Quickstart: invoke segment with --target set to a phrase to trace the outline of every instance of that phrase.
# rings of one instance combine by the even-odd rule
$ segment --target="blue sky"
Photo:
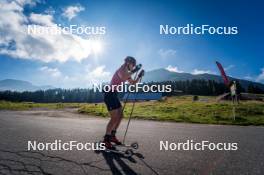
[[[226,69],[227,74],[234,77],[264,82],[263,33],[264,24],[262,18],[264,14],[263,7],[264,3],[256,0],[246,1],[195,1],[176,1],[90,1],[86,0],[80,1],[67,0],[61,1],[41,0],[37,1],[31,0],[25,0],[9,1],[5,0],[0,3],[4,7],[0,11],[0,79],[12,78],[26,80],[38,85],[52,85],[58,87],[72,88],[77,87],[87,87],[93,82],[109,81],[113,73],[122,63],[126,55],[135,56],[143,66],[145,70],[151,70],[159,68],[168,68],[170,71],[196,73],[207,73],[220,74],[215,64],[216,60],[220,61]],[[35,24],[39,26],[44,26],[51,23],[66,26],[73,24],[91,26],[105,26],[106,34],[95,37],[99,42],[100,51],[93,51],[94,44],[89,42],[87,36],[30,36],[23,30],[29,24]],[[237,26],[239,33],[235,35],[159,35],[159,25],[167,25],[174,26],[185,26],[190,23],[198,26],[207,24],[213,26]]]

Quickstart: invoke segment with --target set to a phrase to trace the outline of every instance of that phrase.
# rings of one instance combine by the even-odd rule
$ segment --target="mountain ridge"
[[[222,78],[220,75],[208,74],[209,73],[199,74],[184,73],[172,72],[167,70],[163,68],[159,68],[161,69],[156,69],[146,72],[145,76],[144,77],[144,82],[152,82],[171,81],[185,81],[189,80],[190,81],[195,79],[208,80],[215,80],[213,81],[224,83]],[[228,76],[229,80],[232,81],[234,80],[239,81],[239,82],[243,88],[247,88],[249,84],[252,84],[264,90],[264,84],[247,80],[236,78]]]
[[[55,87],[47,85],[43,86],[39,86],[35,85],[30,82],[22,80],[12,79],[3,79],[5,80],[0,80],[0,91],[10,90],[13,91],[32,91],[41,90],[54,89]]]

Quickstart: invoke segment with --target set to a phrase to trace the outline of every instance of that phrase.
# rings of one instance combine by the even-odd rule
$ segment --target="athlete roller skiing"
[[[106,105],[110,115],[110,120],[106,127],[106,133],[104,137],[104,141],[106,149],[114,149],[114,145],[113,144],[117,145],[121,145],[121,143],[116,137],[116,132],[118,128],[123,117],[123,113],[122,106],[118,97],[118,94],[115,88],[110,91],[104,93],[104,101]],[[134,73],[138,72],[141,68],[141,65],[136,65],[136,61],[135,57],[127,56],[124,61],[120,68],[117,69],[112,78],[110,85],[119,85],[127,81],[131,84],[135,84],[139,82],[141,78],[144,74],[144,70],[141,70],[137,77],[133,80],[131,77]]]

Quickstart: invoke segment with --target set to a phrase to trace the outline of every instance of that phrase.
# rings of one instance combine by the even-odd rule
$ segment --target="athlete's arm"
[[[118,72],[118,76],[123,80],[128,80],[128,79],[132,77],[130,76],[134,73],[128,71],[128,70],[125,65],[122,65]]]

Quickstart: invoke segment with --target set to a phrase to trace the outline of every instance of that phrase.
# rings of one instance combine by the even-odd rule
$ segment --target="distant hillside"
[[[45,90],[55,88],[51,86],[38,86],[34,85],[31,83],[26,81],[11,79],[4,79],[6,80],[1,80],[0,83],[0,91],[8,90],[15,91],[28,91]]]
[[[217,82],[223,82],[223,80],[221,76],[210,74],[201,74],[195,75],[188,73],[183,73],[171,72],[165,69],[155,69],[157,70],[153,70],[146,73],[144,79],[145,82],[149,82],[154,81],[152,82],[171,81],[183,81],[196,79],[213,80]],[[264,90],[264,84],[254,82],[246,80],[238,79],[230,77],[229,78],[230,80],[234,80],[239,81],[242,87],[247,89],[248,85],[252,83],[253,85],[258,87]]]

